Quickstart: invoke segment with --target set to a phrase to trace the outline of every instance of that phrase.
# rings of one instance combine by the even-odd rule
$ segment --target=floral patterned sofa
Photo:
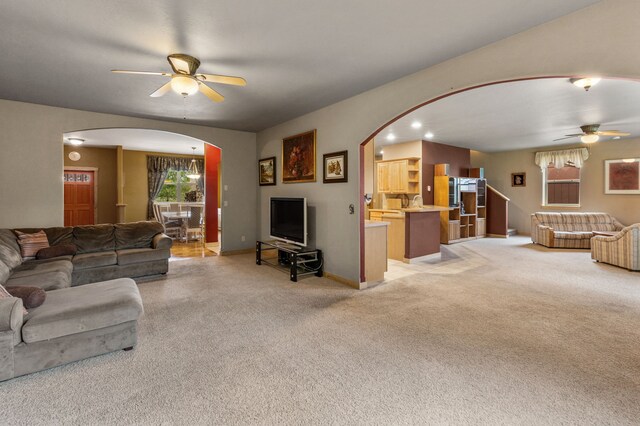
[[[625,227],[613,217],[607,213],[593,212],[536,212],[531,215],[531,237],[533,242],[551,248],[574,248],[589,249],[591,246],[591,240],[594,231],[616,232],[621,230]]]

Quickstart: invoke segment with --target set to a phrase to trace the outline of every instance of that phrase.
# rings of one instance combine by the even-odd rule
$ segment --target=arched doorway
[[[220,201],[221,164],[222,154],[221,149],[205,141],[177,133],[150,129],[128,128],[105,128],[71,131],[63,135],[65,158],[64,163],[65,171],[90,172],[96,176],[95,211],[94,220],[86,223],[127,222],[145,220],[154,217],[154,211],[150,206],[154,203],[176,204],[186,210],[192,207],[204,218],[204,232],[198,232],[196,214],[191,218],[180,238],[198,237],[198,241],[214,244],[217,250],[221,249],[220,232],[221,213],[219,209]],[[158,175],[162,182],[150,183],[151,176],[148,160],[153,157],[171,169]],[[198,177],[194,177],[192,166],[196,167]],[[202,209],[196,209],[197,205],[202,205]]]
[[[495,113],[497,123],[508,129],[518,126],[525,129],[520,137],[500,149],[504,151],[532,148],[541,148],[573,143],[581,144],[580,139],[555,142],[563,139],[564,135],[579,133],[581,125],[596,123],[607,123],[603,128],[618,129],[628,131],[625,127],[638,120],[629,112],[619,106],[631,103],[622,101],[628,98],[630,91],[624,90],[623,84],[636,84],[637,80],[610,78],[604,78],[600,86],[588,92],[571,84],[571,79],[578,76],[553,76],[527,77],[496,81],[449,92],[419,104],[398,115],[381,126],[360,144],[360,196],[363,201],[367,192],[365,167],[368,144],[373,140],[402,138],[398,135],[411,125],[412,121],[421,111],[439,108],[447,112],[447,120],[453,121],[458,120],[460,127],[472,123],[472,128],[475,133],[484,132],[498,139],[490,130],[492,127],[470,117],[462,110],[454,111],[449,107],[457,99],[467,99],[477,93],[498,94],[497,100],[508,100],[510,96],[521,102],[504,103],[513,110],[522,110],[523,119],[519,122]],[[461,138],[448,134],[449,139],[440,142],[468,148],[479,151],[497,151],[496,146],[483,145],[477,142],[487,138],[479,138],[473,143]],[[360,279],[366,281],[365,266],[364,222],[366,210],[362,201],[360,225]],[[541,106],[536,104],[537,97],[523,98],[522,94],[532,87],[538,92],[528,93],[548,97],[553,101]],[[600,108],[589,108],[589,105],[600,89],[611,89],[610,94],[598,99],[596,103]],[[486,109],[480,112],[486,115],[491,114],[491,105],[480,106],[470,103],[475,110]],[[521,142],[531,140],[528,136],[542,137],[541,142],[531,145]],[[422,135],[418,135],[415,139],[429,139],[425,134],[426,128],[422,128]],[[561,96],[554,97],[556,88],[562,88]],[[422,124],[417,121],[415,129],[420,129]],[[537,194],[535,202],[540,207]],[[638,134],[637,130],[632,130],[631,134]],[[426,189],[427,185],[424,181],[422,186]],[[548,94],[545,85],[550,89]]]

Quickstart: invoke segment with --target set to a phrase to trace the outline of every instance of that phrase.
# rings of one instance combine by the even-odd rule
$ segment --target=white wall
[[[229,203],[229,207],[223,207],[223,250],[236,250],[254,247],[257,227],[255,221],[257,177],[255,143],[257,137],[254,133],[234,131],[194,125],[104,114],[3,100],[0,101],[0,177],[4,183],[0,188],[0,228],[63,226],[63,133],[78,130],[101,128],[140,128],[161,130],[184,134],[214,144],[222,149],[222,182],[230,188],[221,197]],[[239,241],[241,234],[246,236],[246,242]]]
[[[280,172],[278,186],[259,188],[259,233],[264,237],[268,230],[268,200],[270,196],[305,196],[316,209],[315,237],[317,246],[325,251],[326,271],[359,282],[359,227],[358,214],[350,215],[348,211],[349,203],[360,209],[358,171],[359,144],[366,140],[380,126],[410,108],[435,97],[459,89],[494,81],[534,76],[599,74],[605,76],[640,78],[640,55],[635,54],[640,36],[640,2],[633,0],[604,0],[598,4],[427,69],[338,103],[258,133],[258,157],[278,156],[278,168],[282,165],[281,150],[281,138],[317,128],[317,169],[321,170],[322,153],[349,149],[349,182],[345,184],[322,184],[321,175],[316,183],[282,184]]]
[[[509,227],[517,229],[520,234],[530,235],[530,214],[539,211],[577,211],[606,212],[612,215],[626,225],[640,222],[640,195],[613,195],[604,193],[604,161],[612,159],[640,158],[640,138],[600,142],[589,145],[590,156],[581,169],[580,208],[564,207],[542,207],[542,171],[534,162],[535,152],[552,150],[548,148],[538,150],[534,149],[486,154],[472,151],[472,166],[477,167],[484,167],[488,183],[509,198]],[[511,187],[511,173],[526,172],[526,187]],[[565,149],[581,145],[572,145],[553,149]]]

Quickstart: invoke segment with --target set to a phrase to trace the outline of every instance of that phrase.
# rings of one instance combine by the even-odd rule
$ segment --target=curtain
[[[583,164],[589,157],[589,151],[585,148],[576,148],[567,150],[555,151],[537,152],[535,158],[535,164],[539,166],[542,169],[546,169],[549,164],[553,164],[556,168],[563,168],[567,162],[578,168],[582,168]]]
[[[188,171],[192,158],[183,157],[155,156],[147,155],[148,181],[148,219],[154,218],[153,211],[153,203],[162,188],[164,182],[168,174],[170,168],[179,171]],[[196,165],[201,176],[196,182],[198,188],[203,192],[204,184],[204,159],[196,159]]]

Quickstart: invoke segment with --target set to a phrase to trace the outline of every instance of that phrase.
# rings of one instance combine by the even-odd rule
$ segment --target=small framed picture
[[[511,186],[514,187],[526,187],[526,173],[524,172],[520,172],[516,173],[512,173],[511,176]]]
[[[268,158],[260,159],[258,163],[259,185],[262,186],[276,185],[276,156]]]
[[[629,158],[627,159],[605,160],[605,194],[640,194],[640,158]]]
[[[348,182],[348,151],[341,151],[339,152],[329,153],[323,155],[323,183],[333,183]]]

